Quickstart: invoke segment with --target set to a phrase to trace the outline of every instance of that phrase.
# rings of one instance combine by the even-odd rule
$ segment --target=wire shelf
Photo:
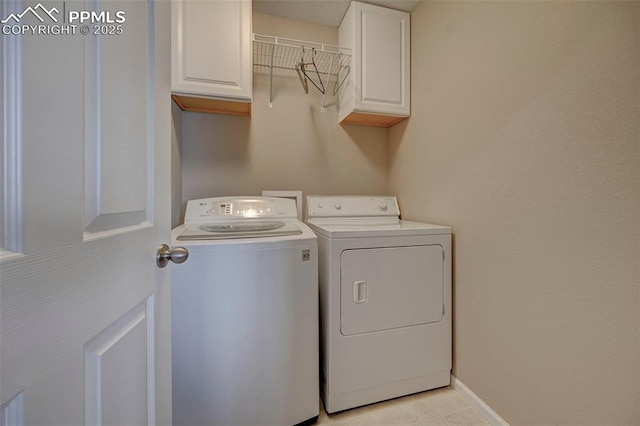
[[[272,79],[274,71],[284,75],[299,76],[304,89],[308,90],[307,80],[309,81],[324,94],[322,109],[328,92],[337,93],[338,89],[345,80],[350,71],[351,59],[351,49],[325,44],[273,36],[253,34],[253,58],[254,68],[261,69],[270,73]],[[273,96],[272,80],[271,83],[270,107],[272,106]],[[333,88],[330,87],[331,80],[334,80]]]

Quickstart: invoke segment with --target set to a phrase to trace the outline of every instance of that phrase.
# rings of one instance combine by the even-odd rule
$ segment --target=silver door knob
[[[162,244],[157,251],[156,258],[156,262],[158,267],[162,268],[166,267],[169,261],[179,264],[184,262],[188,259],[189,254],[187,249],[183,247],[176,247],[172,249],[166,244]]]

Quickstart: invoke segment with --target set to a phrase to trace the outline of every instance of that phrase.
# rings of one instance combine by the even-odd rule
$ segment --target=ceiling
[[[253,9],[255,12],[283,17],[327,26],[338,27],[350,3],[350,0],[253,0]],[[364,2],[404,11],[411,12],[420,0],[364,0]]]

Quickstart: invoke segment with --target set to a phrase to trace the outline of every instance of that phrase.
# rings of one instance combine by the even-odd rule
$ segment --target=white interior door
[[[170,239],[170,78],[170,3],[139,0],[111,1],[3,0],[0,7],[2,26],[2,158],[0,286],[0,414],[3,425],[74,424],[170,424],[171,418],[170,340],[170,268],[158,269],[154,261],[157,247]]]

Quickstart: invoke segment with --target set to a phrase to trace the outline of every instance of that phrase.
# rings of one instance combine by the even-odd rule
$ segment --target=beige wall
[[[454,301],[454,374],[511,424],[640,424],[640,9],[640,2],[422,2],[412,15],[412,119],[390,130],[389,161],[389,191],[398,195],[404,217],[452,225],[455,234]]]
[[[387,192],[387,150],[388,130],[355,126],[340,126],[337,122],[336,98],[330,95],[324,113],[320,112],[322,95],[311,86],[306,96],[295,73],[274,75],[274,96],[273,107],[269,108],[269,79],[266,73],[255,72],[251,118],[199,113],[181,112],[182,125],[180,149],[182,157],[182,201],[200,197],[234,195],[259,195],[262,190],[302,190],[305,194],[371,194]],[[259,14],[253,14],[253,32],[337,45],[337,28],[327,27]]]

